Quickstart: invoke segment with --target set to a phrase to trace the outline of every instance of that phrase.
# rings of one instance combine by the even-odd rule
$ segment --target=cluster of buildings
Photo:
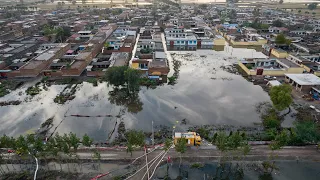
[[[89,76],[96,77],[103,76],[108,68],[114,66],[121,66],[128,65],[132,55],[141,26],[134,25],[137,22],[145,22],[153,17],[147,16],[150,12],[142,10],[140,16],[129,10],[98,9],[81,11],[68,9],[53,11],[45,11],[29,12],[25,11],[26,15],[1,19],[0,40],[0,78],[32,77],[41,76],[57,77],[72,76]],[[67,29],[68,33],[58,36],[56,30],[59,28]],[[44,25],[47,25],[51,29],[50,34],[46,34]],[[151,67],[157,67],[155,62]]]
[[[1,25],[0,32],[0,77],[35,77],[40,75],[53,77],[74,76],[87,76],[96,77],[103,76],[109,67],[128,65],[132,68],[140,70],[142,75],[151,79],[166,81],[170,69],[165,51],[175,51],[205,49],[213,49],[218,46],[223,47],[227,42],[234,46],[251,46],[260,47],[267,58],[248,58],[239,60],[239,65],[249,76],[284,76],[288,74],[309,74],[320,75],[320,48],[319,44],[320,36],[320,21],[307,14],[300,15],[278,10],[251,6],[245,7],[209,5],[204,8],[200,6],[182,6],[179,11],[175,8],[164,6],[155,10],[150,8],[112,9],[93,9],[81,10],[62,9],[55,11],[44,11],[26,12],[18,17],[5,18],[2,11],[0,21]],[[44,31],[44,25],[48,25],[53,31],[58,28],[67,29],[68,33],[58,36],[54,33],[48,34]],[[289,43],[277,43],[276,38],[279,34],[283,34]],[[164,7],[168,9],[160,9]]]

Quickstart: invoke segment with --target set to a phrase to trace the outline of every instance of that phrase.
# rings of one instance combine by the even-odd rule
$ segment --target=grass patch
[[[74,85],[69,84],[69,85],[65,87],[63,91],[58,95],[55,97],[54,102],[59,104],[63,104],[68,101],[73,100],[75,98],[76,88],[78,84]]]
[[[191,165],[191,168],[196,169],[200,169],[204,167],[204,165],[200,163],[195,163]]]
[[[274,128],[279,129],[281,124],[281,119],[279,115],[275,109],[271,108],[266,112],[266,113],[261,116],[261,117],[263,121],[263,126],[267,129]]]
[[[94,87],[98,86],[98,79],[94,78],[91,78],[87,80],[87,82],[92,84]]]
[[[154,88],[157,86],[157,82],[154,80],[147,78],[140,78],[140,83],[139,81],[140,85]]]
[[[169,80],[168,84],[170,85],[172,85],[176,84],[177,77],[175,76],[170,76],[172,77],[168,77],[168,82]]]
[[[40,93],[41,92],[41,88],[40,88],[38,83],[34,86],[29,87],[26,91],[26,94],[29,95],[34,96]]]
[[[8,94],[12,91],[16,89],[22,85],[24,83],[22,82],[12,80],[8,81],[10,80],[6,80],[4,81],[0,81],[0,97],[2,97]]]

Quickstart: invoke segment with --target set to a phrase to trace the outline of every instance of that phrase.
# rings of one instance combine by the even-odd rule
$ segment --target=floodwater
[[[269,101],[269,95],[260,88],[245,80],[242,76],[227,72],[220,66],[227,66],[237,62],[239,58],[248,57],[265,57],[262,53],[249,49],[238,49],[226,46],[223,51],[201,50],[190,52],[186,51],[176,52],[171,52],[174,59],[181,61],[181,65],[179,69],[177,82],[174,86],[165,84],[154,89],[141,88],[138,96],[134,98],[125,97],[121,90],[114,90],[105,83],[101,83],[96,87],[89,83],[84,82],[77,87],[76,98],[61,105],[54,103],[53,99],[64,89],[65,85],[52,85],[47,91],[43,90],[40,94],[33,97],[26,95],[25,91],[32,82],[1,98],[0,101],[7,101],[18,100],[23,101],[20,105],[0,107],[0,133],[14,136],[36,131],[46,119],[54,117],[52,132],[66,133],[73,132],[80,136],[86,133],[96,140],[102,141],[114,137],[110,132],[123,120],[127,129],[140,129],[151,132],[153,120],[155,128],[161,125],[172,127],[176,126],[177,130],[186,130],[188,126],[197,125],[221,125],[250,126],[261,121],[254,106],[260,102]],[[84,115],[90,117],[76,117],[71,115]],[[185,120],[186,124],[182,125],[180,120]]]
[[[261,164],[261,162],[253,162],[247,163],[241,162],[238,164],[234,161],[230,167],[230,163],[220,166],[215,162],[211,162],[206,164],[201,168],[190,168],[192,164],[182,164],[180,172],[179,169],[179,163],[174,163],[169,165],[169,168],[167,172],[167,165],[160,166],[157,171],[155,175],[156,179],[162,179],[167,173],[171,179],[182,179],[203,180],[212,179],[249,180],[316,180],[320,179],[320,165],[318,162],[304,161],[297,162],[295,161],[276,161],[274,170],[264,171],[258,168],[257,164]]]

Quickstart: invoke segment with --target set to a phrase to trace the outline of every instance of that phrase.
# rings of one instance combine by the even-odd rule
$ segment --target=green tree
[[[100,152],[96,149],[92,152],[94,152],[93,157],[93,158],[98,160],[98,170],[100,170],[101,165],[100,161],[101,163],[101,156]]]
[[[215,144],[219,150],[221,150],[223,152],[228,150],[228,146],[227,141],[228,143],[228,137],[225,132],[221,132],[217,133],[217,135],[215,139]]]
[[[313,10],[317,8],[318,3],[312,3],[308,5],[308,9],[311,10]]]
[[[10,137],[9,137],[5,135],[3,135],[2,137],[1,135],[0,142],[0,148],[13,148],[12,146]],[[0,151],[0,163],[2,159],[4,161],[3,151]],[[7,169],[8,174],[10,171],[8,165],[8,163],[4,163]],[[5,173],[5,172],[3,169],[2,171]],[[2,170],[2,166],[0,166],[1,168]]]
[[[284,84],[285,85],[276,86],[272,87],[270,91],[270,97],[274,107],[278,110],[281,111],[287,109],[285,108],[289,108],[289,112],[290,110],[290,106],[293,101],[293,100],[291,96],[292,87],[290,85]]]
[[[282,27],[286,25],[280,20],[278,19],[274,21],[273,20],[272,26],[278,27]]]
[[[80,142],[80,138],[77,137],[75,133],[70,132],[69,135],[68,140],[69,138],[70,146],[74,148],[72,149],[76,152],[78,149]]]
[[[136,69],[128,68],[125,72],[125,77],[127,82],[127,86],[129,93],[133,93],[139,91],[140,86],[139,84],[141,75],[140,71]]]
[[[127,153],[130,153],[131,155],[132,158],[133,148],[132,144],[128,143],[127,146]]]
[[[116,66],[109,68],[108,69],[104,77],[104,80],[106,80],[108,84],[116,86],[120,86],[125,84],[126,82],[125,71],[129,68],[126,66]]]
[[[318,129],[317,124],[312,121],[305,121],[301,122],[297,122],[293,125],[295,126],[294,129],[295,135],[297,142],[306,143],[317,143],[320,139],[320,134]]]
[[[265,113],[267,114],[263,114],[261,117],[263,121],[263,126],[267,129],[273,128],[277,129],[280,128],[281,122],[280,123],[280,118],[278,114],[275,109],[271,108]]]
[[[93,139],[92,139],[86,134],[85,134],[82,139],[82,144],[87,147],[91,147],[92,143],[93,143]]]
[[[298,13],[301,13],[301,10],[298,10]]]
[[[287,145],[288,141],[289,143],[289,134],[288,130],[285,129],[283,130],[276,136],[274,141],[271,141],[273,142],[269,145],[272,150],[276,150],[279,149],[284,146]]]
[[[164,148],[167,152],[169,150],[172,145],[172,140],[168,138],[167,138],[164,145]]]
[[[144,131],[130,130],[125,134],[128,144],[134,145],[142,147],[145,143],[145,136],[143,132]]]
[[[176,146],[175,144],[175,149],[178,153],[179,151],[180,157],[179,169],[181,166],[182,158],[182,154],[186,152],[187,148],[187,140],[184,138],[179,138],[177,141]]]
[[[241,147],[242,149],[247,148],[243,151],[245,152],[251,147],[244,147],[249,145],[248,144],[246,140],[246,136],[245,135],[241,135],[239,131],[233,133],[231,131],[228,137],[225,132],[221,132],[217,133],[216,137],[212,138],[215,139],[214,142],[218,149],[222,151],[222,152],[230,150],[236,150]]]
[[[228,17],[231,19],[233,19],[237,18],[237,14],[236,10],[233,9],[229,12]]]
[[[207,9],[208,5],[206,4],[201,4],[200,3],[199,8],[203,9]]]

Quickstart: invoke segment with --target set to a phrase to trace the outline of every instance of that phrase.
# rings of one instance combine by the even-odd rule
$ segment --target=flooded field
[[[90,83],[84,82],[76,87],[75,98],[62,105],[55,103],[54,98],[68,85],[53,85],[34,96],[26,95],[25,90],[36,82],[26,83],[20,88],[1,98],[0,102],[21,100],[21,104],[0,107],[0,134],[17,135],[35,131],[49,118],[53,117],[53,126],[50,131],[64,133],[75,132],[79,137],[86,133],[96,140],[103,141],[113,137],[112,132],[122,120],[127,129],[140,129],[151,132],[152,120],[155,127],[162,125],[171,127],[176,125],[178,130],[185,130],[188,126],[212,124],[221,125],[250,126],[261,121],[255,109],[255,105],[260,102],[269,101],[269,97],[260,86],[255,86],[239,75],[229,72],[233,63],[237,62],[239,58],[248,57],[264,57],[263,54],[251,49],[237,49],[225,46],[224,51],[203,50],[192,52],[172,52],[172,56],[176,63],[180,61],[179,71],[171,71],[170,74],[178,74],[177,82],[174,86],[165,84],[154,89],[141,88],[139,96],[134,98],[125,97],[121,90],[108,87],[106,83],[100,83],[95,87]],[[186,124],[181,125],[182,119]]]
[[[166,175],[172,179],[190,179],[197,180],[224,179],[232,179],[237,180],[241,179],[250,180],[300,180],[304,179],[309,180],[318,180],[320,177],[320,173],[319,169],[320,165],[318,162],[302,161],[303,162],[289,161],[276,161],[274,165],[275,169],[266,171],[258,168],[262,162],[251,163],[253,162],[247,163],[243,162],[238,164],[236,162],[219,165],[215,162],[204,164],[200,164],[198,168],[192,168],[192,164],[184,164],[181,166],[181,170],[179,170],[179,163],[174,163],[169,165],[168,172],[167,169],[167,165],[164,165],[158,168],[156,175],[155,174],[156,179],[160,179],[166,176]]]

